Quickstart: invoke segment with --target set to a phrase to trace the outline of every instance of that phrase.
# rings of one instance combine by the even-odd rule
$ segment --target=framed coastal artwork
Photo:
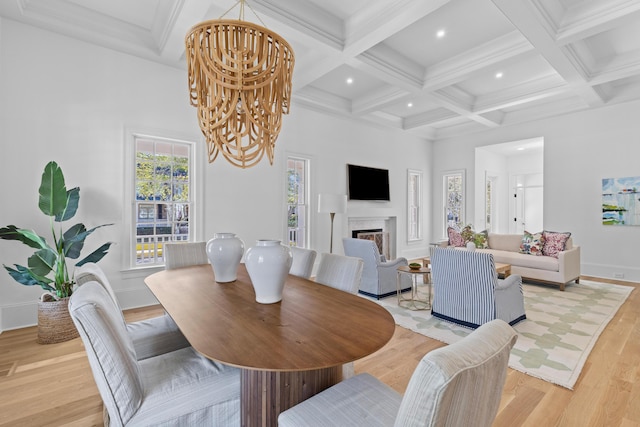
[[[612,178],[602,179],[602,221],[603,225],[619,225],[636,226],[640,225],[640,176],[634,177]]]

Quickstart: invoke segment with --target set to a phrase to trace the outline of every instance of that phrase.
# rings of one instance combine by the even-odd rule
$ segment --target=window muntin
[[[134,236],[133,266],[159,265],[164,263],[162,249],[163,243],[170,241],[186,241],[193,240],[192,223],[193,218],[190,214],[193,210],[191,169],[192,161],[192,144],[185,142],[142,136],[135,136],[134,210],[133,208]]]
[[[452,227],[460,229],[464,226],[464,202],[465,198],[464,191],[464,171],[454,171],[443,175],[444,197],[444,236],[448,235],[446,231],[448,227]]]
[[[287,161],[286,181],[287,220],[287,242],[290,246],[294,246],[308,248],[308,234],[309,230],[308,225],[309,216],[308,193],[309,160],[304,158],[288,156]]]
[[[408,241],[422,240],[422,171],[408,170],[408,198],[407,209],[408,213],[407,230]]]

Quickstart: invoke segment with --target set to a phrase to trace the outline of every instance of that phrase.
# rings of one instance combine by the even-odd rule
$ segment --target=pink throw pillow
[[[448,227],[447,231],[448,235],[449,243],[450,246],[459,247],[464,247],[466,243],[460,232],[451,227]]]
[[[552,232],[544,230],[542,236],[544,240],[542,251],[542,255],[558,258],[560,252],[565,250],[567,240],[571,236],[571,232]]]

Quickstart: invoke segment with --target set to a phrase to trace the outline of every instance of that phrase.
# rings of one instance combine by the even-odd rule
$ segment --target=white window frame
[[[464,169],[459,170],[454,170],[443,173],[442,177],[443,199],[442,197],[443,227],[443,236],[447,237],[447,229],[449,225],[447,216],[448,199],[449,193],[447,184],[449,178],[456,177],[460,177],[462,181],[461,184],[461,198],[460,211],[458,221],[459,226],[464,226],[465,222],[466,200],[466,173]]]
[[[407,169],[407,241],[410,242],[419,241],[423,239],[422,235],[423,225],[423,215],[422,208],[423,202],[422,198],[423,178],[423,172],[419,170]],[[415,188],[412,184],[412,178],[415,178],[416,183]]]
[[[191,206],[189,214],[190,229],[189,234],[189,241],[201,241],[203,237],[203,172],[202,161],[203,157],[201,152],[202,144],[202,138],[159,129],[147,129],[125,128],[125,162],[124,187],[123,194],[125,199],[123,205],[123,236],[121,241],[124,243],[122,253],[123,265],[125,270],[142,270],[150,268],[164,267],[164,261],[161,257],[154,263],[136,264],[136,257],[136,203],[135,181],[136,175],[136,139],[143,138],[158,141],[173,142],[190,145],[190,196]]]
[[[310,222],[311,216],[310,214],[311,210],[310,190],[311,190],[310,180],[311,174],[311,160],[309,157],[297,154],[287,153],[285,161],[285,169],[284,173],[285,179],[285,192],[284,196],[285,206],[285,232],[284,241],[287,245],[291,245],[291,233],[296,231],[290,229],[288,222],[289,203],[288,202],[288,164],[290,160],[296,161],[300,161],[304,163],[304,192],[305,198],[304,203],[298,203],[299,206],[303,206],[305,214],[303,219],[304,223],[304,229],[303,233],[304,245],[298,247],[310,248],[310,236],[311,226]]]

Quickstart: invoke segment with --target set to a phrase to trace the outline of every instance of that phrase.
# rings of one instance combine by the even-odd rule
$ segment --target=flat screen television
[[[389,171],[385,169],[381,169],[355,165],[347,164],[348,172],[348,195],[350,200],[363,200],[386,201],[390,201],[389,178]]]

